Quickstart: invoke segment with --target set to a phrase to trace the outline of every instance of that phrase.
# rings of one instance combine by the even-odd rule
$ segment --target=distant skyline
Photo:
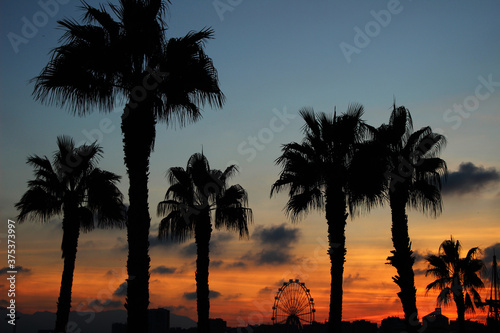
[[[160,218],[156,214],[157,203],[162,200],[169,185],[164,173],[171,167],[184,166],[190,155],[203,149],[213,169],[237,163],[241,172],[233,179],[247,190],[255,218],[247,241],[225,232],[212,233],[210,274],[211,318],[222,317],[231,326],[271,322],[272,301],[282,279],[299,278],[307,284],[316,303],[316,319],[322,323],[328,316],[330,282],[326,223],[323,214],[313,213],[294,225],[284,215],[285,194],[269,199],[270,189],[280,170],[275,164],[282,144],[301,140],[303,122],[297,112],[306,105],[319,112],[344,112],[350,103],[361,103],[365,108],[364,120],[376,127],[388,121],[393,101],[410,109],[416,129],[427,125],[446,136],[448,143],[440,156],[449,164],[448,184],[443,188],[444,210],[437,220],[409,210],[410,235],[417,260],[415,267],[419,318],[435,310],[436,293],[425,294],[425,286],[431,281],[422,258],[430,252],[436,253],[441,242],[451,236],[461,241],[465,250],[475,246],[482,248],[488,261],[494,247],[500,255],[500,41],[499,1],[355,1],[229,1],[173,0],[167,14],[167,37],[181,37],[191,30],[213,27],[216,37],[206,43],[206,53],[213,59],[227,102],[220,111],[205,106],[202,119],[183,128],[159,123],[150,172],[151,254],[150,308],[169,306],[174,313],[196,319],[193,243],[160,242],[156,239]],[[85,117],[74,116],[67,110],[34,102],[30,80],[41,72],[63,32],[55,22],[64,18],[82,19],[78,0],[3,2],[0,6],[0,155],[0,253],[6,258],[6,221],[17,217],[14,205],[26,190],[26,182],[33,178],[32,168],[24,163],[30,154],[53,156],[57,135],[71,135],[77,143],[97,140],[105,152],[99,166],[122,176],[119,187],[128,201],[120,125],[121,107],[108,114],[96,112]],[[345,265],[343,320],[365,319],[378,322],[388,316],[404,316],[392,278],[396,270],[385,262],[392,248],[389,207],[382,207],[347,221],[347,260]],[[72,310],[123,309],[127,251],[126,230],[101,230],[80,236],[76,265]],[[45,225],[29,222],[17,226],[16,238],[18,275],[16,302],[19,312],[55,311],[62,269],[60,218]],[[6,282],[0,282],[0,307],[8,302]],[[442,310],[451,319],[457,318],[454,305]],[[5,275],[6,260],[0,263],[1,276]],[[484,319],[484,312],[466,318]],[[88,0],[93,7],[105,2]]]

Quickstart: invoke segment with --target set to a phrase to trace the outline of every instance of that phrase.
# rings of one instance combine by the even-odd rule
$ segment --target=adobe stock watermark
[[[35,38],[38,34],[40,29],[44,27],[49,23],[49,19],[54,17],[59,13],[60,5],[64,5],[70,2],[70,0],[39,0],[37,3],[41,10],[36,11],[30,18],[24,16],[21,18],[22,26],[20,32],[21,33],[9,32],[7,36],[15,53],[19,53],[19,46],[22,44],[28,44],[31,39]]]
[[[224,14],[227,12],[231,12],[244,1],[242,0],[213,0],[212,4],[221,22],[224,21]]]
[[[476,87],[473,94],[468,95],[460,104],[455,103],[452,108],[445,110],[443,114],[443,120],[447,123],[454,123],[451,127],[454,130],[458,129],[462,124],[462,120],[470,117],[472,113],[478,110],[481,102],[487,100],[500,86],[500,81],[493,81],[493,74],[490,73],[486,78],[481,75],[478,78],[479,83]]]
[[[362,50],[366,48],[371,43],[372,39],[377,37],[381,33],[382,29],[387,27],[391,22],[393,16],[401,13],[404,9],[399,0],[388,0],[386,8],[388,9],[382,9],[378,11],[371,10],[370,15],[374,18],[365,24],[363,29],[357,26],[353,27],[355,34],[353,40],[353,45],[343,41],[339,45],[339,46],[348,64],[351,63],[353,54],[360,54]]]
[[[107,287],[100,289],[96,294],[95,300],[87,296],[87,300],[79,302],[75,310],[74,310],[79,317],[88,317],[84,319],[84,325],[92,323],[96,317],[96,313],[103,311],[106,305],[118,301],[113,301],[114,292],[117,290],[117,285],[120,285],[128,277],[125,266],[120,273],[113,270],[109,272],[111,276],[108,281]],[[80,333],[84,331],[75,321],[68,321],[66,328],[66,333]]]
[[[257,152],[262,151],[266,148],[266,146],[274,140],[275,134],[283,131],[286,126],[290,124],[291,120],[295,119],[298,115],[287,113],[287,109],[285,105],[281,111],[275,108],[272,111],[275,116],[270,119],[267,127],[262,128],[256,135],[250,136],[244,141],[237,146],[237,150],[240,155],[249,156],[245,159],[249,162],[253,161],[257,155]]]

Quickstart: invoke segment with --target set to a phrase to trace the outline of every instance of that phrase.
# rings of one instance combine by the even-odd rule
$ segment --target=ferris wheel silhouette
[[[314,321],[315,310],[314,307],[314,299],[311,297],[310,290],[306,288],[305,283],[301,282],[297,279],[293,280],[291,278],[288,282],[284,282],[282,287],[279,288],[274,300],[273,311],[273,315],[272,320],[274,325],[286,325],[301,328],[305,325],[311,325]]]

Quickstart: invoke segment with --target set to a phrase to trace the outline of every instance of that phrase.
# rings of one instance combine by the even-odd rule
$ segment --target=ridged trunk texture
[[[458,283],[453,283],[451,287],[451,288],[453,292],[453,297],[456,304],[457,310],[457,319],[459,328],[458,332],[460,333],[464,333],[465,331],[465,301],[464,294],[462,286]],[[455,278],[456,281],[459,281],[459,278]]]
[[[210,331],[209,324],[209,311],[210,307],[209,294],[209,245],[211,236],[212,228],[208,211],[201,211],[202,217],[201,215],[202,220],[197,222],[195,229],[195,240],[197,248],[196,271],[195,275],[196,283],[197,302],[198,324],[197,322],[198,333],[207,333]]]
[[[392,256],[388,257],[389,263],[397,269],[397,275],[393,277],[394,282],[399,286],[400,290],[397,294],[402,304],[405,317],[406,330],[409,332],[417,332],[420,326],[418,318],[418,311],[416,305],[416,292],[413,267],[414,259],[412,256],[411,243],[408,230],[408,220],[406,212],[406,202],[407,200],[405,195],[394,191],[390,196],[390,204],[392,216],[392,240],[394,248]]]
[[[326,207],[325,207],[328,230],[329,248],[328,252],[330,257],[331,267],[331,283],[330,306],[328,331],[332,333],[341,333],[342,312],[343,290],[343,275],[346,252],[345,243],[345,231],[346,221],[348,214],[346,208],[346,202],[345,195],[341,189],[327,189],[326,196]]]
[[[149,238],[150,219],[148,201],[148,191],[149,159],[155,135],[155,117],[145,101],[137,104],[132,108],[128,106],[122,118],[122,127],[124,147],[124,158],[129,178],[129,206],[127,214],[127,236],[129,251],[127,263],[128,281],[126,305],[127,311],[127,333],[148,332],[148,318],[147,313],[149,302],[149,278],[150,258],[148,253],[149,245]]]
[[[61,282],[60,293],[57,304],[56,323],[54,332],[59,333],[65,333],[68,321],[71,305],[71,299],[73,279],[79,235],[79,224],[77,219],[72,218],[72,214],[66,211],[63,220],[63,238],[61,247],[63,254],[64,264]]]

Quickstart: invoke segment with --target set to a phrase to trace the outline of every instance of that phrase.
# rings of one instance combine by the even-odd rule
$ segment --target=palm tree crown
[[[46,222],[51,218],[58,215],[63,215],[62,227],[64,232],[61,247],[64,265],[57,308],[55,332],[66,332],[71,304],[71,294],[78,241],[80,231],[87,232],[97,227],[101,228],[124,227],[125,215],[125,209],[122,203],[122,195],[116,186],[120,177],[112,173],[100,169],[95,166],[102,154],[102,149],[96,144],[86,145],[75,147],[73,140],[65,135],[57,138],[58,148],[51,163],[47,157],[32,156],[28,158],[28,163],[35,168],[35,179],[28,182],[28,190],[15,206],[20,212],[18,218],[19,222],[31,219]]]
[[[124,207],[122,203],[122,195],[116,186],[121,177],[110,172],[102,170],[95,166],[102,155],[102,150],[97,144],[83,145],[76,148],[74,142],[70,137],[60,135],[57,139],[58,151],[54,154],[53,163],[46,157],[41,157],[36,155],[29,157],[27,163],[35,168],[35,179],[28,181],[28,190],[15,206],[20,212],[17,219],[21,222],[28,220],[39,220],[43,222],[48,222],[50,218],[67,212],[72,214],[75,220],[70,222],[78,225],[81,230],[86,232],[93,230],[96,226],[100,228],[124,227]],[[65,250],[63,246],[63,258]]]
[[[471,248],[464,258],[460,258],[461,244],[458,240],[456,242],[451,236],[450,240],[443,241],[439,248],[438,255],[430,255],[425,258],[429,266],[426,272],[426,276],[429,275],[437,279],[426,286],[426,291],[434,289],[440,290],[437,300],[438,305],[449,305],[452,300],[456,303],[459,324],[463,331],[464,317],[466,311],[475,313],[475,307],[482,307],[482,301],[477,289],[485,287],[479,276],[480,271],[484,269],[484,263],[476,257],[480,250],[478,247]]]
[[[34,78],[35,88],[34,93],[35,99],[51,104],[66,106],[80,115],[90,112],[97,108],[107,112],[122,104],[123,99],[129,99],[128,108],[135,108],[136,104],[147,100],[152,113],[158,120],[169,121],[175,117],[182,122],[189,119],[196,120],[200,115],[199,103],[207,102],[211,105],[221,107],[224,101],[224,96],[218,86],[217,72],[212,61],[204,52],[202,47],[205,40],[213,38],[213,29],[204,29],[198,32],[189,32],[185,37],[167,39],[165,33],[167,26],[163,19],[168,4],[161,0],[144,1],[132,0],[120,0],[118,6],[109,3],[112,15],[102,6],[96,9],[83,1],[83,25],[72,19],[65,19],[58,22],[66,32],[61,39],[62,45],[53,49],[51,59],[40,75]]]
[[[198,332],[209,332],[209,289],[208,285],[209,265],[209,245],[212,229],[212,221],[214,221],[216,230],[222,228],[238,232],[240,237],[248,236],[248,225],[252,220],[252,211],[247,207],[248,199],[246,191],[239,185],[233,185],[228,187],[227,182],[237,171],[237,167],[233,164],[224,170],[210,169],[208,161],[204,155],[199,153],[191,156],[188,161],[186,169],[179,167],[170,168],[167,175],[170,186],[167,191],[164,200],[158,204],[158,216],[167,216],[161,220],[159,230],[159,237],[164,239],[168,237],[181,241],[194,236],[197,248],[196,275],[198,322]]]

